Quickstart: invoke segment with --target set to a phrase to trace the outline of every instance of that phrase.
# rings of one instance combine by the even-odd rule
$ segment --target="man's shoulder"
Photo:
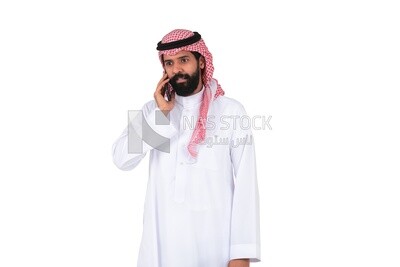
[[[242,103],[239,101],[233,98],[222,95],[222,96],[217,97],[213,102],[212,108],[216,110],[220,113],[226,113],[245,114],[246,112],[244,107]],[[142,109],[145,113],[149,113],[155,109],[157,109],[157,104],[155,100],[153,99],[154,100],[150,100],[144,104]]]
[[[229,97],[222,95],[224,96],[219,96],[214,102],[214,108],[219,110],[220,112],[227,113],[225,112],[233,113],[231,112],[238,113],[245,113],[245,109],[242,103],[239,101],[233,98]]]

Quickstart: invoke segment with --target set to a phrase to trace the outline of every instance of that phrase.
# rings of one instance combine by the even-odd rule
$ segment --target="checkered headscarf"
[[[194,130],[188,146],[189,154],[194,158],[196,158],[198,153],[198,144],[204,141],[205,138],[207,113],[211,102],[221,95],[225,95],[221,87],[213,76],[214,67],[213,65],[212,56],[202,38],[200,40],[192,44],[168,50],[163,50],[159,51],[159,57],[162,64],[162,55],[166,54],[172,56],[183,50],[186,51],[192,51],[200,53],[205,59],[205,67],[202,71],[202,81],[205,88],[203,93],[199,116]],[[194,32],[188,30],[176,29],[164,36],[160,43],[165,44],[189,38],[194,36]],[[213,83],[213,79],[217,85],[217,89],[214,94],[214,96],[212,96],[211,84]]]

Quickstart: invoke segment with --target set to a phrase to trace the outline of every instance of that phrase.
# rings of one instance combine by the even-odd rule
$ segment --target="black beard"
[[[188,96],[192,94],[196,89],[198,86],[200,79],[200,68],[198,67],[195,73],[191,76],[188,74],[183,74],[179,73],[172,77],[169,82],[178,96]],[[185,82],[177,83],[177,80],[180,78],[186,79],[186,81]]]

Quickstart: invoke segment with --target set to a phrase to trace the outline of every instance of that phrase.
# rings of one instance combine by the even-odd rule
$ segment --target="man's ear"
[[[205,59],[202,55],[199,59],[199,63],[200,69],[204,69],[205,65]]]

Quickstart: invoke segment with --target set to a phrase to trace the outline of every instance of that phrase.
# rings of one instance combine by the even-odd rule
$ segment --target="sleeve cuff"
[[[260,248],[260,246],[256,244],[240,244],[236,245],[231,245],[230,250],[230,260],[237,259],[250,259],[250,262],[257,262],[261,261]]]

